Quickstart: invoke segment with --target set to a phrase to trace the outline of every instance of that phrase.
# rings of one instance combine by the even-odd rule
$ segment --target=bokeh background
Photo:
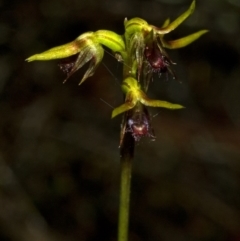
[[[103,63],[98,69],[96,74],[79,87],[78,84],[85,70],[80,70],[63,85],[64,75],[59,69],[56,61],[27,63],[24,60],[31,55],[71,41],[83,32],[107,29],[123,34],[123,21],[125,17],[142,17],[154,25],[161,26],[164,20],[169,17],[173,20],[189,7],[191,0],[157,0],[153,1],[109,0],[102,1],[92,0],[0,0],[0,206],[0,241],[75,241],[116,240],[118,212],[119,186],[119,134],[121,117],[110,119],[112,108],[121,104],[122,98],[120,87],[122,65],[106,52]],[[239,66],[240,40],[240,0],[198,0],[196,10],[192,16],[165,38],[176,39],[202,29],[207,29],[211,31],[186,48],[168,51],[173,61],[178,64],[174,66],[179,82],[163,75],[154,79],[149,96],[182,104],[186,106],[185,110],[175,111],[159,109],[151,109],[153,126],[157,137],[155,143],[146,138],[137,143],[133,172],[131,202],[130,241],[150,241],[240,241],[240,70]]]

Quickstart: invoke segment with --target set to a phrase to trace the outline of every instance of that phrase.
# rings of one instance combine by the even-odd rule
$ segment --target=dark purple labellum
[[[145,136],[155,139],[155,138],[151,125],[149,115],[147,109],[140,106],[142,108],[136,108],[133,112],[131,116],[128,120],[127,123],[127,131],[131,132],[135,140],[138,141],[143,137]]]
[[[128,124],[129,126],[131,131],[135,137],[147,136],[146,135],[148,134],[149,128],[148,122],[145,120],[141,120],[140,122],[139,118],[137,121],[132,120],[134,119],[130,119],[128,120]]]
[[[76,61],[78,55],[73,55],[73,56],[63,59],[62,59],[58,65],[60,67],[60,71],[61,69],[65,74],[69,74],[71,71]]]
[[[159,48],[156,43],[153,43],[153,46],[150,47],[146,46],[144,53],[147,60],[152,69],[153,72],[159,72],[163,73],[167,71],[167,68],[170,64],[170,62],[167,57],[162,54]]]
[[[174,80],[176,77],[174,72],[170,67],[171,64],[174,64],[169,58],[167,54],[164,50],[160,45],[160,43],[156,40],[149,44],[145,47],[144,54],[151,71],[159,74],[160,77],[161,73],[168,73],[168,72],[173,76]]]

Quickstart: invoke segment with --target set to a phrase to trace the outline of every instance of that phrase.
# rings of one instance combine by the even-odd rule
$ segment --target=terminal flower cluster
[[[143,136],[153,136],[152,131],[150,134],[150,119],[146,108],[141,106],[161,107],[171,109],[179,109],[184,107],[178,104],[174,104],[161,100],[153,100],[149,98],[146,93],[153,74],[156,73],[160,76],[163,73],[170,73],[175,79],[175,74],[171,67],[174,63],[166,53],[166,49],[175,49],[183,47],[191,43],[207,32],[207,30],[202,30],[182,38],[175,40],[165,40],[164,36],[172,31],[176,28],[188,17],[192,14],[195,8],[195,1],[193,1],[188,10],[181,15],[174,21],[167,19],[161,27],[157,27],[140,18],[124,19],[125,33],[121,35],[109,30],[99,30],[95,32],[87,32],[82,34],[71,42],[57,47],[52,48],[44,52],[31,56],[25,60],[29,62],[34,61],[43,61],[57,59],[63,59],[59,66],[67,75],[65,82],[79,69],[89,62],[89,65],[79,84],[81,84],[87,79],[93,75],[104,57],[104,47],[110,48],[117,60],[124,62],[122,89],[125,97],[123,104],[113,110],[112,114],[112,118],[120,114],[125,113],[122,129],[122,136],[125,132],[130,130],[136,140]],[[133,122],[133,117],[142,116]]]

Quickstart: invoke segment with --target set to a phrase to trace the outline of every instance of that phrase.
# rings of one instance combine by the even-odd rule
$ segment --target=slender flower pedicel
[[[89,66],[81,80],[80,84],[95,73],[104,56],[104,47],[110,48],[117,61],[123,62],[123,80],[121,86],[124,97],[123,104],[115,108],[112,112],[112,118],[123,113],[120,135],[120,146],[121,174],[118,237],[118,241],[128,241],[128,235],[129,212],[130,192],[131,169],[134,153],[135,142],[140,140],[143,137],[148,137],[152,140],[156,139],[151,123],[151,119],[148,111],[148,107],[160,107],[174,110],[184,108],[181,104],[175,104],[161,100],[155,100],[151,99],[146,95],[154,73],[157,73],[160,77],[162,73],[170,73],[175,79],[175,74],[172,68],[173,62],[167,54],[166,49],[175,49],[184,47],[196,40],[208,31],[202,30],[182,38],[175,40],[165,40],[164,36],[177,28],[182,22],[192,14],[195,8],[195,1],[193,1],[189,8],[172,23],[168,18],[163,24],[161,28],[150,24],[145,20],[137,17],[130,19],[125,18],[124,23],[125,33],[121,35],[109,30],[99,30],[95,32],[87,32],[82,34],[73,41],[69,43],[56,47],[50,49],[46,51],[32,56],[25,60],[29,62],[34,61],[42,61],[60,59],[59,67],[67,76],[64,82],[68,79],[79,69],[89,62]]]

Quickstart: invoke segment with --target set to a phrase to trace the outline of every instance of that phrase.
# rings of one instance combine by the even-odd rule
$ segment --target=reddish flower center
[[[150,125],[150,120],[146,113],[143,111],[136,111],[130,119],[129,117],[128,124],[128,131],[132,132],[132,134],[136,141],[139,141],[143,136],[147,136],[152,138],[155,139],[155,137],[153,133],[153,131]]]
[[[146,58],[148,62],[152,68],[154,72],[166,72],[167,70],[167,66],[169,66],[169,62],[166,56],[163,55],[158,47],[156,42],[153,42],[152,46],[146,46],[144,53]]]

